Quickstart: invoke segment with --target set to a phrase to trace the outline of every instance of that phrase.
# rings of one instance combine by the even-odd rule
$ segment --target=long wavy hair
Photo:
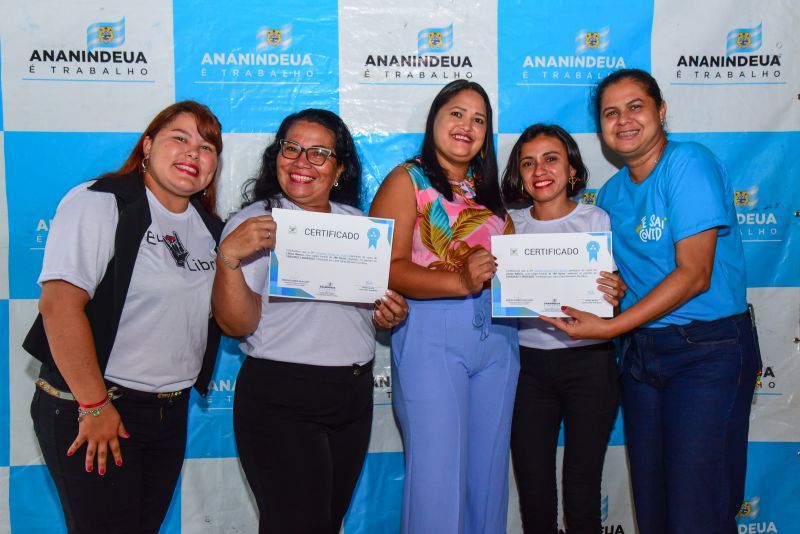
[[[137,173],[143,178],[142,162],[145,156],[143,146],[145,138],[153,138],[165,127],[180,114],[187,113],[194,117],[197,127],[198,133],[215,147],[218,158],[221,156],[223,145],[220,121],[207,106],[194,101],[185,100],[175,103],[164,109],[155,116],[139,138],[129,156],[120,168],[115,171],[104,174],[101,178]],[[216,206],[217,194],[215,177],[204,190],[195,194],[207,211],[216,216]]]
[[[580,192],[587,184],[589,175],[588,170],[583,162],[577,143],[569,133],[557,125],[537,123],[526,128],[522,133],[512,148],[506,167],[503,173],[501,189],[504,201],[509,205],[515,205],[530,204],[532,199],[522,188],[522,179],[519,164],[521,150],[524,144],[540,136],[546,136],[559,140],[564,146],[566,150],[569,164],[576,170],[575,181],[567,184],[567,192],[569,196],[573,196]]]
[[[501,217],[505,215],[505,211],[500,194],[496,156],[493,135],[493,113],[488,95],[481,85],[475,82],[461,79],[451,82],[441,89],[432,102],[427,118],[421,153],[407,162],[419,164],[430,180],[433,187],[443,196],[449,200],[453,201],[453,192],[449,181],[437,157],[434,139],[434,124],[438,111],[459,93],[466,90],[475,91],[483,100],[486,112],[486,130],[483,145],[478,154],[469,163],[475,181],[476,201]]]
[[[309,108],[287,116],[280,124],[273,142],[267,146],[262,155],[259,174],[245,183],[243,191],[243,207],[258,201],[263,201],[267,210],[277,206],[282,192],[277,176],[277,158],[280,152],[280,140],[285,138],[290,128],[296,123],[302,121],[318,124],[332,132],[335,138],[334,147],[337,162],[343,165],[343,171],[338,181],[338,187],[332,188],[329,200],[355,207],[359,207],[361,188],[362,167],[350,132],[340,117],[334,113],[326,110]]]

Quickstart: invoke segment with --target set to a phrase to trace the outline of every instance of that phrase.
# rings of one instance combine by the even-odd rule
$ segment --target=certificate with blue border
[[[612,255],[612,232],[593,232],[586,233],[518,234],[492,237],[492,253],[497,259],[497,270],[492,280],[492,317],[536,317],[540,315],[555,317],[565,317],[560,306],[568,306],[596,314],[601,317],[612,317],[614,308],[603,298],[604,294],[597,289],[600,271],[614,271]]]
[[[387,291],[394,220],[348,215],[311,212],[302,210],[272,209],[272,215],[277,224],[274,248],[270,255],[269,286],[269,296],[363,303],[372,303]]]

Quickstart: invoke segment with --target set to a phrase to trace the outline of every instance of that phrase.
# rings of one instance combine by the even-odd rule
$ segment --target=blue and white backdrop
[[[745,506],[739,518],[739,533],[800,533],[800,355],[797,342],[800,324],[800,162],[800,11],[794,0],[561,0],[479,0],[467,3],[448,0],[320,0],[309,2],[180,0],[34,1],[0,0],[0,182],[0,336],[0,521],[0,532],[65,532],[55,492],[34,439],[28,411],[37,365],[19,346],[34,317],[40,290],[36,283],[51,218],[60,197],[75,184],[118,166],[152,115],[177,99],[196,99],[209,105],[223,122],[225,148],[219,176],[221,213],[228,214],[238,207],[241,182],[254,174],[260,153],[285,114],[314,105],[338,112],[353,130],[365,165],[365,206],[391,168],[418,150],[428,103],[443,84],[460,77],[480,82],[492,97],[501,165],[520,130],[536,121],[556,122],[576,135],[591,172],[590,188],[596,189],[616,171],[601,150],[588,107],[591,87],[616,67],[639,67],[653,72],[665,92],[671,138],[705,143],[727,164],[737,193],[735,199],[748,269],[748,297],[757,310],[765,366],[753,406]],[[230,416],[237,372],[242,358],[232,340],[225,341],[209,397],[192,399],[187,461],[162,533],[255,533],[256,513],[236,457]],[[377,354],[373,437],[370,452],[343,530],[347,533],[397,532],[403,472],[402,446],[391,413],[391,379],[386,345]],[[602,495],[604,532],[634,533],[622,424],[616,424],[608,451]],[[513,482],[508,531],[520,532]]]

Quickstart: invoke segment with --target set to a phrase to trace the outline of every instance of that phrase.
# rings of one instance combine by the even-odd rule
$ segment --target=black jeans
[[[564,453],[562,474],[565,523],[569,534],[597,533],[601,531],[600,510],[600,489],[604,460],[611,429],[616,418],[619,401],[618,372],[612,343],[565,349],[541,350],[520,346],[521,368],[512,423],[511,447],[524,533],[557,534],[558,509],[556,471],[556,456],[560,424],[564,422]]]
[[[37,388],[31,406],[34,429],[44,458],[59,494],[68,530],[72,534],[112,533],[117,534],[156,534],[168,510],[183,463],[186,441],[189,389],[173,399],[157,399],[155,395],[122,388],[122,396],[113,401],[131,438],[119,438],[124,465],[117,467],[109,450],[105,476],[98,475],[96,467],[90,474],[85,471],[86,444],[69,458],[66,453],[78,434],[77,403],[53,397]]]
[[[373,386],[372,363],[359,367],[325,367],[250,358],[245,359],[237,379],[234,401],[234,427],[241,464],[254,495],[259,511],[259,534],[337,534],[347,510],[368,449],[373,407]]]

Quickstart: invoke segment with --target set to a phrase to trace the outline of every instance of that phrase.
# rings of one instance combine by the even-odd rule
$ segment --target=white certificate
[[[311,212],[302,210],[272,209],[272,215],[277,224],[274,249],[271,254],[269,278],[269,295],[302,299],[370,303],[381,297],[387,290],[394,220],[357,216]]]
[[[492,253],[497,259],[497,270],[492,280],[492,316],[497,317],[535,317],[541,315],[556,317],[567,317],[560,309],[565,305],[603,317],[612,317],[614,307],[603,298],[604,294],[597,289],[600,271],[612,271],[612,232],[591,233],[525,234],[492,236]]]

